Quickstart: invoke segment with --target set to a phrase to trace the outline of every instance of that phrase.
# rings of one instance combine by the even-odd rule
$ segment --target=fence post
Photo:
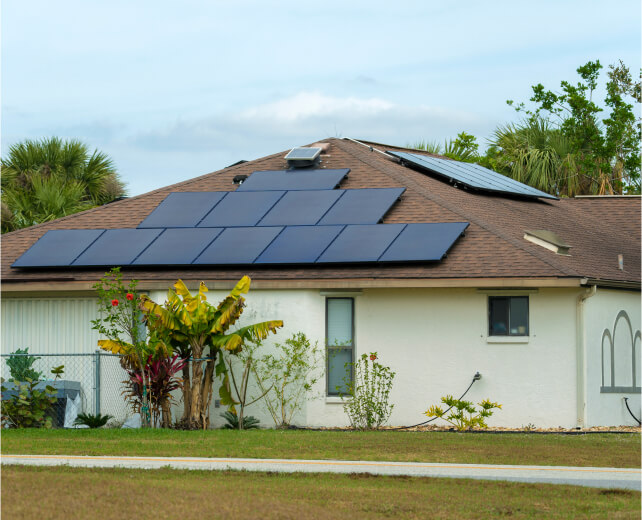
[[[96,349],[95,354],[95,373],[94,377],[95,385],[94,389],[95,403],[95,415],[100,415],[100,399],[101,377],[101,351]]]

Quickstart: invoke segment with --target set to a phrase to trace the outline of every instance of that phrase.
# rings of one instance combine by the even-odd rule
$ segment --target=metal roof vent
[[[292,149],[285,157],[286,160],[291,168],[301,168],[318,165],[320,161],[320,157],[322,150],[321,148],[313,147],[298,147]]]
[[[553,232],[546,230],[536,230],[532,231],[525,231],[524,239],[554,252],[559,255],[570,256],[569,250],[572,246],[566,243],[560,236]]]

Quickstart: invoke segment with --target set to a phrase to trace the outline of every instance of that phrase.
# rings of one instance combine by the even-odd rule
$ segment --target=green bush
[[[227,422],[224,426],[224,429],[232,429],[239,430],[239,419],[237,415],[229,411],[227,411],[219,415],[225,418]],[[252,416],[247,416],[243,418],[243,429],[258,429],[260,421]]]
[[[433,405],[424,413],[429,417],[436,417],[441,418],[451,424],[459,431],[463,431],[472,429],[476,427],[481,428],[488,428],[485,419],[493,414],[493,409],[501,409],[501,404],[492,402],[486,399],[479,403],[480,409],[476,409],[472,402],[453,398],[450,394],[441,398],[442,403],[450,407],[444,411],[441,407]],[[447,412],[454,408],[450,414],[446,416]]]
[[[93,429],[95,428],[99,428],[105,425],[113,416],[106,414],[107,415],[95,414],[97,415],[91,414],[79,413],[76,418],[73,424],[75,426],[86,426]]]
[[[23,349],[18,349],[14,352],[10,354],[10,356],[7,360],[7,365],[10,370],[10,374],[12,379],[24,382],[28,380],[38,381],[43,379],[44,374],[32,368],[35,361],[42,358],[28,355],[28,348]]]
[[[2,427],[27,428],[31,427],[38,428],[52,428],[52,407],[57,402],[56,389],[50,385],[46,385],[44,390],[37,389],[38,381],[27,378],[25,382],[14,378],[13,382],[17,394],[1,401]],[[63,372],[64,366],[52,368],[51,372],[54,376],[55,382]],[[2,384],[1,390],[4,394],[8,390]]]

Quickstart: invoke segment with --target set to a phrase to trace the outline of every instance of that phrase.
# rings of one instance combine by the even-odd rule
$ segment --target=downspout
[[[597,290],[597,285],[592,285],[584,291],[577,297],[576,316],[577,329],[576,334],[576,368],[577,372],[576,376],[577,386],[576,400],[577,408],[577,427],[585,427],[586,423],[586,396],[587,392],[586,383],[587,368],[586,351],[586,341],[584,311],[584,302],[596,294]]]

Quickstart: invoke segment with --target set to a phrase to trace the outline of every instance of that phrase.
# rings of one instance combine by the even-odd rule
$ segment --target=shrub
[[[253,370],[262,393],[266,393],[264,402],[267,409],[272,417],[277,428],[286,428],[291,422],[294,416],[302,407],[306,397],[310,396],[314,384],[318,382],[321,375],[322,354],[316,341],[313,345],[304,333],[299,332],[294,334],[283,343],[275,343],[275,349],[278,353],[266,355],[253,365]]]
[[[353,370],[354,376],[353,380],[345,380],[348,391],[347,395],[340,394],[342,398],[349,398],[344,404],[344,409],[350,420],[351,425],[357,429],[368,429],[379,428],[391,415],[394,405],[389,403],[389,398],[395,374],[390,368],[379,363],[376,352],[368,354],[363,354],[357,362],[349,364]]]
[[[239,417],[235,414],[229,411],[227,411],[219,415],[225,418],[227,422],[224,426],[224,429],[236,429],[234,430],[243,429],[258,429],[260,421],[252,416],[247,416],[243,418],[242,423],[242,428],[239,428]]]
[[[9,366],[11,378],[23,382],[28,380],[37,381],[42,380],[45,375],[41,372],[37,371],[32,368],[35,361],[42,358],[28,355],[28,348],[23,349],[18,349],[14,352],[10,354],[10,356],[7,360],[7,366]]]
[[[93,429],[95,428],[99,428],[105,425],[113,416],[109,415],[79,413],[75,420],[73,424],[75,426],[80,426],[78,425],[86,426]]]
[[[52,407],[57,401],[55,386],[46,385],[43,391],[37,388],[39,382],[28,378],[25,382],[14,378],[13,382],[15,386],[16,394],[7,399],[3,399],[1,404],[2,422],[3,427],[25,428],[29,427],[40,428],[52,428]],[[55,382],[63,372],[64,366],[52,368],[51,372],[54,376]],[[2,384],[1,390],[4,394],[8,390]]]
[[[501,404],[492,402],[487,399],[477,404],[481,409],[476,409],[472,402],[453,398],[450,394],[441,398],[441,402],[449,406],[445,411],[439,406],[432,405],[425,413],[428,417],[436,417],[441,418],[451,424],[459,431],[463,431],[475,428],[488,428],[485,419],[493,414],[493,409],[501,409]],[[453,408],[455,409],[448,415],[445,414]]]

